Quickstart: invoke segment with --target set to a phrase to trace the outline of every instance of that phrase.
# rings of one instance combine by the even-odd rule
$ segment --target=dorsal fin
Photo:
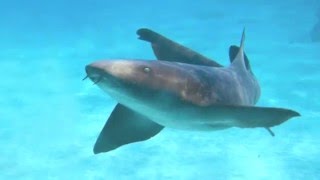
[[[236,56],[232,62],[231,66],[232,66],[238,69],[240,68],[241,69],[246,69],[244,57],[244,49],[245,33],[245,29],[244,27],[242,34],[240,45],[239,51],[238,52]]]
[[[235,45],[231,45],[229,48],[229,59],[231,64],[237,55],[240,49],[241,48]],[[244,58],[246,69],[249,71],[251,71],[251,68],[250,63],[248,57],[245,52],[244,50]]]

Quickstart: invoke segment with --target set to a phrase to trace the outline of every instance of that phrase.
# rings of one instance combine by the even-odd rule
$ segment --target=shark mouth
[[[98,76],[96,77],[91,77],[92,81],[93,81],[93,85],[95,85],[101,81],[103,77],[102,76]],[[87,75],[81,80],[83,81],[87,79],[88,78],[90,77]]]

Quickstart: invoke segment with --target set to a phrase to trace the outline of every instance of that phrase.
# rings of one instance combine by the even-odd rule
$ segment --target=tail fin
[[[283,123],[291,118],[296,117],[301,115],[298,112],[288,109],[281,108],[267,107],[245,106],[227,105],[215,105],[208,110],[216,117],[220,117],[229,121],[230,121],[232,126],[243,128],[255,128],[257,127],[268,128],[279,125]]]
[[[267,128],[279,125],[290,119],[301,115],[297,112],[289,109],[280,108],[268,107],[258,107],[252,106],[254,107],[246,106],[238,106],[236,111],[235,112],[237,113],[236,118],[238,122],[237,125],[238,127],[245,128],[263,127]]]

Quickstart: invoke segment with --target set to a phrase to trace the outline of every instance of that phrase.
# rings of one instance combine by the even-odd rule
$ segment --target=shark
[[[136,31],[139,39],[150,43],[157,60],[133,59],[115,59],[99,60],[87,65],[85,69],[88,78],[118,102],[108,119],[98,137],[93,149],[94,154],[108,152],[128,144],[147,140],[159,133],[164,127],[193,131],[216,131],[234,127],[241,128],[264,128],[274,137],[274,132],[270,128],[281,124],[294,117],[301,116],[298,112],[287,108],[271,107],[262,107],[256,106],[261,93],[260,86],[253,72],[248,58],[244,51],[245,31],[243,29],[240,46],[232,45],[229,49],[230,66],[223,66],[217,62],[154,31],[146,28],[142,28]]]

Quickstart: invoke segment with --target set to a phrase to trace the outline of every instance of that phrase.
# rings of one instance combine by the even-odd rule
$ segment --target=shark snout
[[[93,63],[86,66],[86,70],[87,74],[90,77],[103,76],[111,76],[115,78],[124,79],[126,79],[130,77],[135,76],[138,71],[139,73],[139,69],[136,68],[139,67],[139,63],[133,61],[117,59],[115,60],[110,60],[98,61]]]
[[[93,63],[92,63],[86,66],[86,72],[88,76],[93,75],[100,74],[105,71],[105,70],[109,65],[110,67],[110,62],[106,61],[98,61]]]
[[[85,70],[86,70],[87,75],[95,84],[99,82],[103,79],[108,80],[106,79],[111,79],[116,80],[114,79],[123,80],[127,80],[132,78],[135,72],[134,71],[134,63],[131,61],[123,60],[120,59],[116,60],[109,60],[97,61],[90,64],[86,66]]]
[[[85,70],[87,74],[87,78],[88,76],[95,84],[97,83],[107,74],[106,69],[110,63],[107,62],[109,61],[99,61],[90,64],[85,67]]]

